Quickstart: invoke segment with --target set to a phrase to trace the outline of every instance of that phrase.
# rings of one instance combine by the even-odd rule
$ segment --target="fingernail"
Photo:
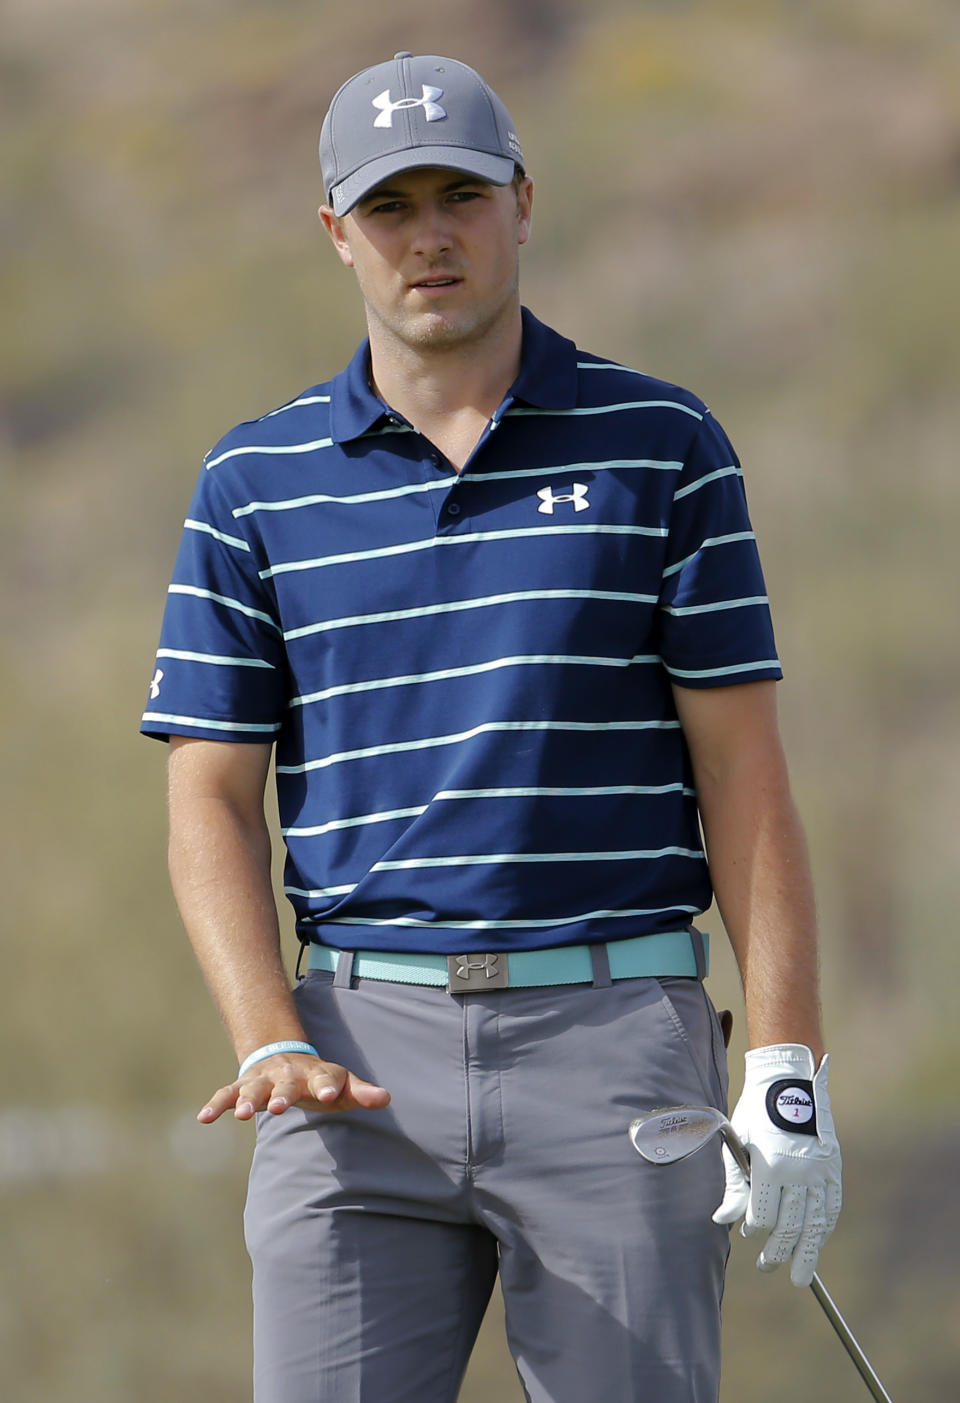
[[[317,1097],[317,1101],[334,1101],[337,1097],[337,1092],[335,1088],[331,1086],[326,1086],[319,1091]]]

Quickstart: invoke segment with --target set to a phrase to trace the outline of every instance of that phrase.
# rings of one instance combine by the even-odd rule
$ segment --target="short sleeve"
[[[162,739],[174,734],[209,739],[270,742],[280,731],[287,703],[284,643],[275,599],[262,577],[257,540],[248,539],[238,526],[215,470],[203,469],[190,506],[167,599],[152,681],[141,725],[142,733]]]
[[[713,687],[782,677],[755,536],[750,523],[740,464],[725,432],[707,410],[688,453],[673,496],[659,606],[659,651],[669,675],[679,686]]]

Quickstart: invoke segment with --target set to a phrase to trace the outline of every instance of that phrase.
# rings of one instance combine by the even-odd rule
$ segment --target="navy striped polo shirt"
[[[780,677],[764,586],[736,455],[704,403],[686,391],[580,350],[524,311],[522,370],[461,473],[371,390],[366,342],[342,374],[227,435],[206,458],[183,532],[142,729],[146,734],[276,744],[276,779],[286,854],[285,884],[301,937],[344,948],[447,952],[532,948],[629,937],[683,927],[712,900],[690,764],[670,686],[701,688]]]

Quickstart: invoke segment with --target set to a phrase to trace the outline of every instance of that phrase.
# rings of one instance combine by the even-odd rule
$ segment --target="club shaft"
[[[810,1288],[874,1399],[879,1403],[893,1403],[891,1399],[818,1274],[814,1273]],[[731,1125],[727,1123],[721,1127],[721,1135],[729,1151],[749,1182],[750,1176],[750,1162],[748,1152]]]
[[[843,1318],[819,1275],[815,1272],[810,1288],[848,1353],[874,1399],[879,1403],[892,1403],[891,1399],[864,1352]]]

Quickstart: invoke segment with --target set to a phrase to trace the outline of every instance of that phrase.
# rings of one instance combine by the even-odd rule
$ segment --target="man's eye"
[[[370,213],[374,214],[387,213],[392,213],[402,208],[402,203],[399,201],[386,201],[372,207]]]

